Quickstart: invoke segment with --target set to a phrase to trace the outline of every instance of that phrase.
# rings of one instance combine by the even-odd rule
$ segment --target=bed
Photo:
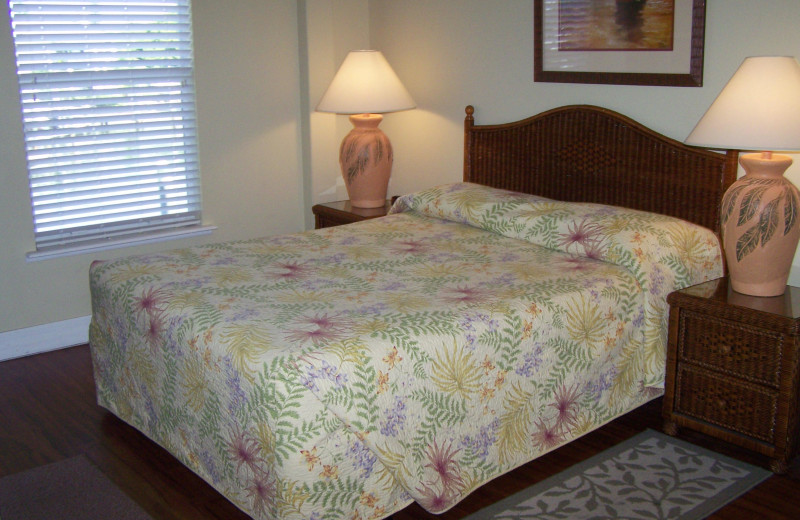
[[[665,298],[670,291],[722,275],[723,263],[717,236],[720,197],[736,176],[736,153],[719,154],[687,147],[610,110],[569,105],[509,124],[475,125],[473,107],[466,108],[463,182],[437,186],[400,197],[386,217],[303,233],[216,244],[93,263],[89,271],[93,311],[89,337],[99,404],[162,446],[250,516],[260,519],[382,519],[414,501],[431,512],[444,512],[483,483],[591,431],[663,393],[667,309]]]

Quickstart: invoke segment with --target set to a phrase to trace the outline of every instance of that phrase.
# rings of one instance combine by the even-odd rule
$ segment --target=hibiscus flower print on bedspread
[[[246,511],[259,518],[380,518],[413,499],[432,512],[444,511],[482,483],[599,426],[656,395],[663,384],[667,292],[721,275],[720,249],[712,232],[667,217],[602,206],[570,205],[465,183],[425,190],[400,199],[388,217],[298,234],[205,246],[93,264],[91,275],[93,306],[91,338],[99,401],[161,444]]]

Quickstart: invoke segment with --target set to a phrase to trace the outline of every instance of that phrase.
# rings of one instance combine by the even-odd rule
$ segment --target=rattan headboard
[[[564,201],[592,202],[627,207],[670,215],[695,222],[719,233],[719,208],[724,191],[736,178],[738,153],[732,150],[722,154],[690,147],[656,132],[629,118],[610,110],[586,105],[574,105],[554,109],[520,121],[494,125],[474,125],[473,106],[466,106],[464,181],[533,194]]]

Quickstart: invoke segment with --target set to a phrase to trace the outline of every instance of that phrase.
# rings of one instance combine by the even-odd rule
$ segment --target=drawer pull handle
[[[731,350],[731,347],[727,344],[723,344],[720,348],[720,352],[725,355],[730,354]]]
[[[725,409],[727,406],[727,401],[724,399],[718,399],[717,402],[718,407],[721,409]]]

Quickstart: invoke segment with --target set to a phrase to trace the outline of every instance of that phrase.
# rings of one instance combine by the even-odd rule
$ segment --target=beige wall
[[[369,36],[368,0],[307,0],[300,2],[301,13],[305,15],[305,37],[301,42],[302,49],[306,54],[306,61],[302,64],[307,65],[306,90],[307,110],[304,114],[304,125],[308,132],[308,141],[304,143],[307,197],[308,208],[314,203],[346,199],[347,195],[338,164],[338,151],[341,140],[351,127],[347,117],[326,113],[316,113],[314,109],[347,53],[354,49],[365,49],[370,47]],[[313,227],[310,209],[307,213],[307,227]]]
[[[683,139],[747,55],[774,54],[800,56],[800,8],[795,0],[748,1],[730,0],[708,2],[704,88],[671,88],[533,83],[532,76],[533,48],[532,37],[533,1],[525,0],[235,0],[235,4],[216,0],[193,0],[201,170],[205,221],[219,229],[211,236],[102,253],[27,263],[24,254],[34,249],[11,39],[5,9],[0,18],[0,333],[90,314],[87,278],[88,263],[93,259],[216,241],[296,231],[311,227],[310,204],[346,197],[337,166],[338,144],[350,127],[346,117],[312,112],[313,108],[349,49],[370,47],[382,50],[417,102],[419,109],[387,115],[382,125],[395,147],[395,169],[389,193],[398,194],[461,178],[463,107],[473,103],[478,123],[500,122],[524,117],[555,106],[572,103],[591,103],[615,109],[675,138]],[[789,176],[800,186],[800,163],[792,168]],[[800,285],[800,268],[794,269],[792,281]]]
[[[382,50],[418,104],[419,110],[387,115],[381,126],[392,141],[395,153],[395,165],[390,188],[392,193],[403,193],[435,184],[461,180],[462,146],[461,131],[465,104],[475,105],[477,123],[496,123],[522,118],[550,108],[567,104],[595,104],[616,110],[680,141],[685,138],[745,57],[753,55],[792,55],[800,58],[800,2],[796,0],[771,0],[766,2],[747,0],[712,0],[707,3],[704,86],[700,88],[678,88],[533,83],[533,0],[486,1],[482,0],[369,0],[372,47]],[[787,174],[800,187],[800,155],[794,155],[795,163]],[[800,258],[796,257],[790,281],[800,286]]]
[[[304,229],[298,119],[300,98],[299,77],[297,6],[295,0],[235,0],[235,10],[230,3],[217,0],[193,0],[193,13],[199,142],[204,221],[219,228],[210,236],[27,263],[25,254],[34,248],[13,54],[7,9],[0,9],[0,332],[89,315],[88,266],[92,259],[174,248],[203,242],[245,238]]]

